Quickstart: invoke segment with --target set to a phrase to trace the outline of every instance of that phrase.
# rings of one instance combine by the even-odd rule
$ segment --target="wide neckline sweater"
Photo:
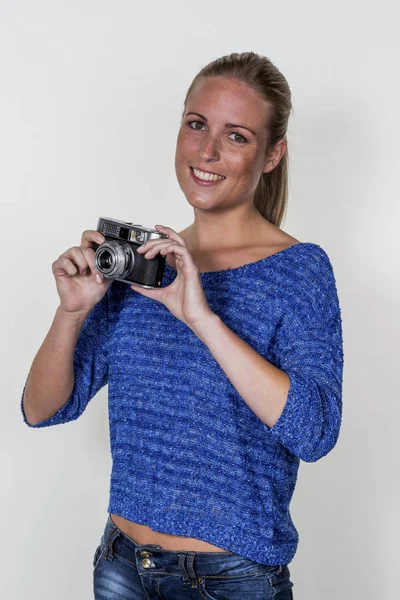
[[[76,420],[101,388],[108,383],[108,413],[112,463],[108,512],[147,525],[156,531],[200,539],[263,564],[288,564],[296,553],[299,537],[290,513],[290,504],[296,484],[300,459],[311,463],[323,457],[335,446],[340,430],[342,410],[343,354],[341,312],[333,269],[327,253],[316,243],[300,242],[273,255],[236,268],[201,273],[204,291],[211,309],[235,333],[267,360],[288,374],[291,385],[283,412],[271,429],[252,411],[236,390],[205,344],[161,303],[137,293],[125,283],[114,281],[101,301],[94,307],[82,326],[74,354],[75,384],[70,397],[54,416],[35,425],[28,424],[21,401],[24,422],[35,429]],[[161,287],[169,286],[176,277],[176,270],[166,263]]]

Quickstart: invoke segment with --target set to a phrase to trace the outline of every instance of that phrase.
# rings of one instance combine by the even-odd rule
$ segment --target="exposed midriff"
[[[217,551],[227,552],[228,551],[205,541],[195,538],[178,536],[155,531],[146,525],[141,524],[130,521],[121,516],[111,513],[110,515],[113,522],[118,528],[136,543],[142,545],[153,544],[160,545],[163,549],[172,550],[196,551],[200,552]]]

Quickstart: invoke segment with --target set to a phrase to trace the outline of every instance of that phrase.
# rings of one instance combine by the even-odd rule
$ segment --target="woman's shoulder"
[[[250,235],[244,244],[235,246],[230,245],[226,247],[221,245],[217,250],[215,248],[191,249],[193,258],[200,272],[215,272],[240,269],[241,267],[270,257],[281,252],[294,245],[302,243],[297,239],[269,223],[268,225],[257,230],[252,237]],[[172,255],[167,255],[166,263],[176,269],[174,258]],[[186,239],[189,249],[191,245],[189,240],[184,237],[188,230],[185,230],[179,234]]]
[[[321,316],[324,311],[327,318],[332,311],[336,313],[338,302],[338,292],[335,272],[330,258],[327,251],[320,244],[313,242],[301,242],[294,250],[286,253],[285,260],[280,264],[279,275],[286,293],[285,297],[288,306],[291,310],[297,306],[304,312],[304,316],[310,316],[316,312]]]
[[[326,264],[330,264],[330,259],[326,250],[322,246],[315,242],[309,241],[300,241],[286,232],[274,226],[275,234],[271,239],[272,249],[271,254],[273,254],[274,247],[277,253],[292,247],[298,246],[298,252],[293,254],[295,255],[295,259],[302,260],[312,268],[314,268],[322,263]]]
[[[325,249],[316,242],[300,240],[277,227],[268,230],[270,234],[263,247],[259,245],[256,251],[260,255],[254,258],[271,257],[282,258],[286,268],[284,268],[282,273],[287,270],[292,268],[294,272],[302,278],[307,274],[314,279],[318,279],[327,269],[332,270],[331,261]],[[278,269],[281,265],[277,261],[274,261]]]

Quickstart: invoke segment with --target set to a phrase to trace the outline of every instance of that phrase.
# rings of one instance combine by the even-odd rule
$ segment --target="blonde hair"
[[[285,217],[288,198],[288,172],[287,127],[292,106],[290,89],[286,79],[277,68],[267,57],[252,52],[232,53],[214,60],[201,69],[190,85],[184,101],[184,115],[188,98],[191,92],[200,79],[216,76],[231,77],[243,82],[261,94],[272,106],[269,121],[266,125],[269,133],[266,154],[280,140],[284,139],[286,143],[286,150],[276,167],[268,173],[262,173],[254,197],[254,205],[263,217],[276,226],[280,227]]]

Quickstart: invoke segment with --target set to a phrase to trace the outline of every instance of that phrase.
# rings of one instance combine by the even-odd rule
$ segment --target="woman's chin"
[[[213,200],[209,195],[198,193],[193,193],[193,191],[185,192],[185,196],[187,201],[191,206],[196,207],[201,207],[210,206],[213,204]]]

